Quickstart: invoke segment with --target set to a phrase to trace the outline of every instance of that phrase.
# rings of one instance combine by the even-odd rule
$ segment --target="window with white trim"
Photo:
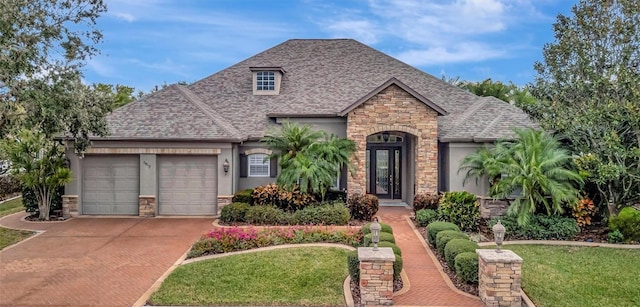
[[[248,177],[269,177],[270,173],[270,161],[267,154],[252,154],[248,156]]]
[[[275,89],[275,72],[273,71],[258,71],[256,77],[256,90],[259,91],[274,91]]]

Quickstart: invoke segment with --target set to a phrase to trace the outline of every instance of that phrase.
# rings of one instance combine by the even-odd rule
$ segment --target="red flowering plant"
[[[291,227],[281,227],[257,229],[252,227],[246,228],[233,227],[231,228],[217,228],[204,235],[201,239],[194,244],[188,255],[191,258],[207,255],[231,252],[269,246],[287,244],[314,243],[335,243],[353,246],[359,246],[363,236],[361,229],[357,227],[350,227],[346,229],[336,229],[332,227],[302,226],[293,226]]]

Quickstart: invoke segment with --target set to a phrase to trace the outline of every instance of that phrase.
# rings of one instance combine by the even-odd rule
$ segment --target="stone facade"
[[[521,285],[521,272],[522,258],[516,254],[509,250],[504,250],[500,253],[493,249],[479,249],[475,251],[479,256],[479,295],[485,306],[507,306],[518,307],[522,306]]]
[[[368,247],[362,247],[358,249],[358,258],[360,262],[360,279],[359,283],[360,287],[361,303],[364,306],[386,306],[393,305],[393,263],[395,260],[395,256],[391,248],[380,248],[376,251]]]
[[[74,217],[78,216],[78,195],[62,195],[62,209],[63,217],[65,218]]]
[[[509,206],[509,202],[506,200],[496,200],[491,198],[483,197],[478,197],[478,201],[480,205],[481,218],[490,219],[495,217],[499,217],[505,215]]]
[[[229,204],[231,204],[233,196],[234,195],[218,195],[217,200],[217,214],[220,215],[223,207]]]
[[[153,195],[140,195],[139,198],[139,216],[142,217],[155,217],[156,213],[156,197]]]
[[[437,193],[438,176],[437,112],[426,105],[396,85],[391,85],[349,112],[347,120],[347,137],[355,142],[358,150],[355,154],[354,165],[354,176],[348,176],[347,187],[349,193],[366,193],[366,139],[369,135],[385,131],[398,131],[407,133],[414,136],[415,143],[414,161],[405,162],[415,164],[415,193]]]

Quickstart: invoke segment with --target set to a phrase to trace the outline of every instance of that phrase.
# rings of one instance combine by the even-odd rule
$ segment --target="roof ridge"
[[[464,110],[456,120],[456,127],[461,123],[466,121],[467,120],[477,111],[485,105],[487,104],[485,97],[478,97],[481,99],[479,99],[468,108]]]
[[[228,121],[217,113],[213,111],[210,107],[203,102],[198,95],[194,93],[184,86],[175,83],[176,88],[187,98],[187,100],[193,104],[199,109],[208,117],[213,120],[213,121],[235,137],[240,137],[239,131]]]
[[[503,117],[505,115],[501,114],[497,116],[496,117],[478,134],[479,136],[484,135],[490,129],[494,129],[495,124],[500,121]]]

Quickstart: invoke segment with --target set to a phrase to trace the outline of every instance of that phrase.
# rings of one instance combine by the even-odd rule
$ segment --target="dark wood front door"
[[[401,199],[401,147],[371,147],[368,151],[368,159],[367,163],[368,167],[368,192],[375,195],[379,198],[386,199]]]

